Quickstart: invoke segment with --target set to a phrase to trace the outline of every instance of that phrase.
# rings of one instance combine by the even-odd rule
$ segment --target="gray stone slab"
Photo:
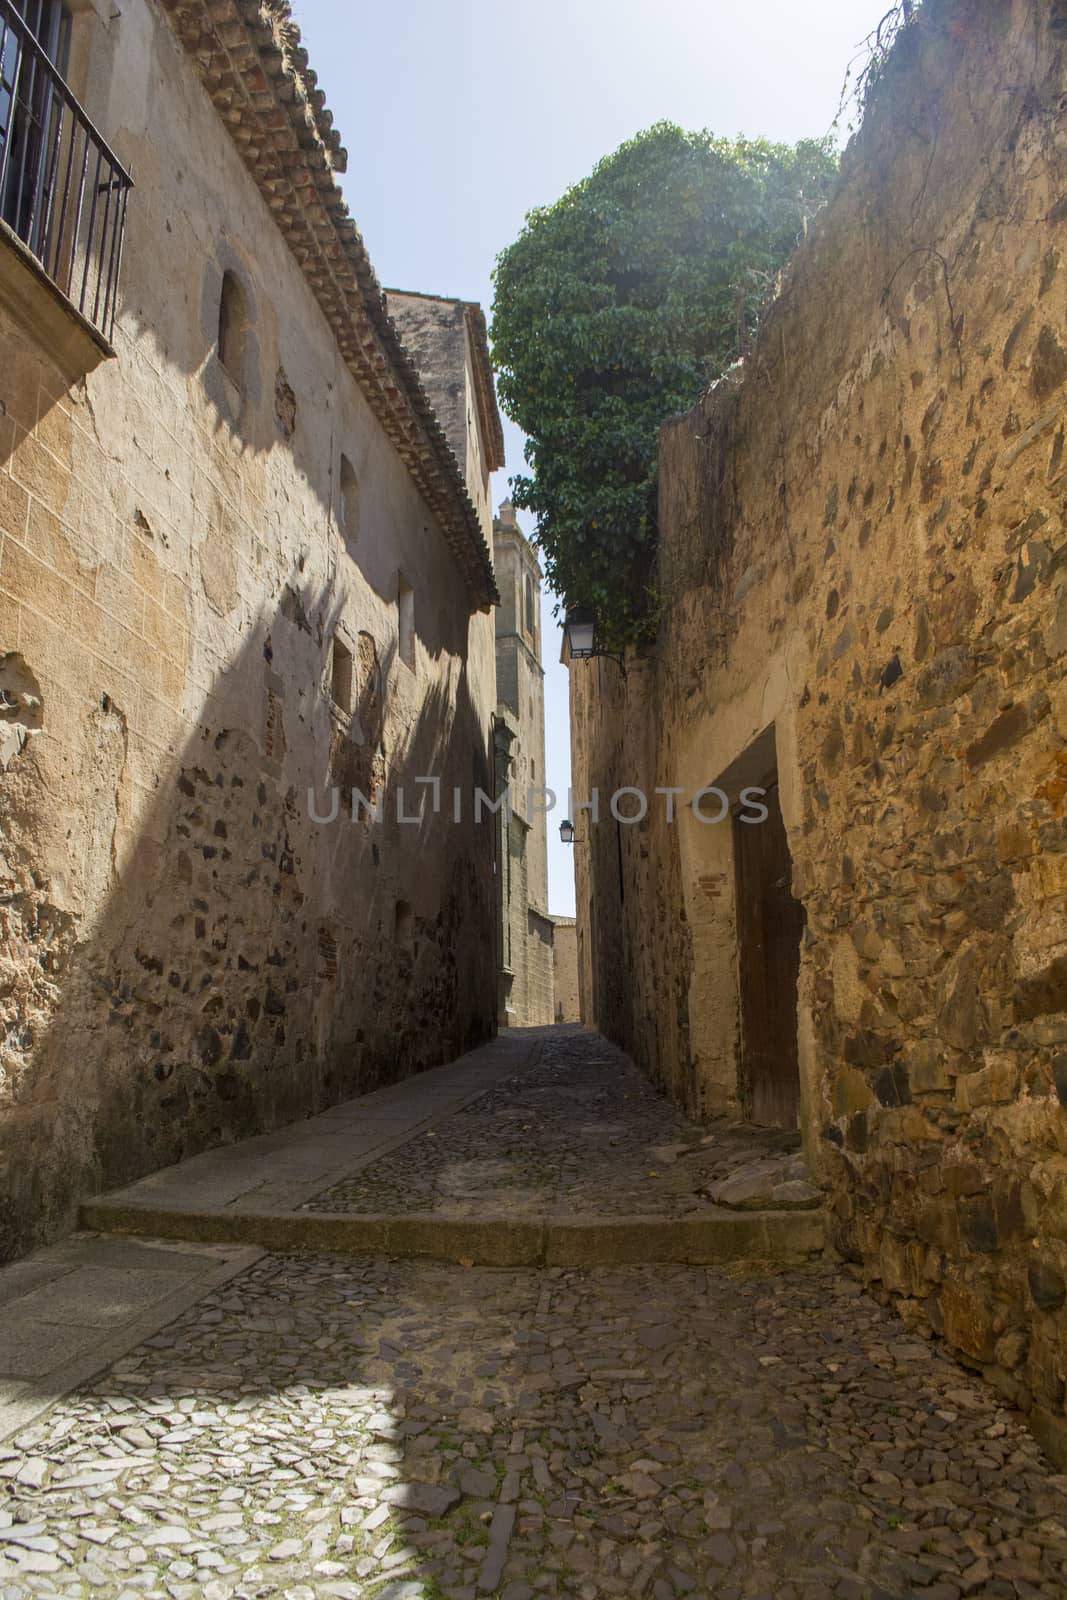
[[[492,1594],[499,1586],[508,1554],[509,1545],[516,1518],[516,1507],[509,1505],[499,1505],[494,1512],[490,1528],[488,1549],[479,1575],[477,1588],[481,1594]]]
[[[54,1281],[60,1269],[55,1261],[43,1254],[9,1265],[0,1270],[0,1307],[6,1306],[44,1284]],[[71,1265],[65,1270],[74,1270]]]
[[[13,1309],[26,1318],[48,1324],[76,1324],[93,1328],[121,1326],[202,1270],[196,1259],[174,1254],[172,1266],[163,1270],[150,1265],[121,1267],[96,1262],[69,1273],[23,1297]]]
[[[82,1232],[73,1235],[45,1252],[66,1270],[81,1269],[90,1258],[94,1267],[153,1269],[167,1272],[184,1270],[207,1271],[214,1265],[223,1265],[229,1258],[231,1252],[216,1246],[180,1241],[125,1240],[120,1238]]]
[[[20,1303],[0,1315],[0,1371],[6,1377],[32,1379],[45,1377],[54,1369],[87,1352],[99,1338],[99,1327],[87,1324],[44,1322],[26,1312]]]

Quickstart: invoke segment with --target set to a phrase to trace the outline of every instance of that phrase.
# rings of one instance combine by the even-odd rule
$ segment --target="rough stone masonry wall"
[[[488,740],[494,702],[493,617],[471,613],[467,586],[409,474],[347,369],[307,283],[170,29],[152,5],[132,0],[107,28],[90,12],[95,60],[86,91],[89,112],[134,171],[115,359],[72,384],[0,309],[0,991],[0,1257],[12,1256],[69,1225],[79,1197],[195,1152],[287,1121],[464,1050],[493,1030],[492,819],[474,828],[468,804],[474,784],[491,788]],[[248,298],[243,393],[227,378],[216,351],[222,270],[238,273]],[[307,815],[307,788],[333,785],[382,797],[384,823],[317,825]],[[396,823],[397,785],[436,772],[449,811],[422,829]],[[416,591],[413,666],[397,655],[397,569]],[[331,707],[331,655],[336,634],[351,654],[351,718]],[[358,475],[357,512],[342,533],[338,478],[342,450]],[[466,796],[461,826],[449,819],[453,784]]]
[[[664,431],[661,454],[663,627],[656,654],[621,680],[609,663],[571,666],[576,785],[711,783],[773,722],[796,892],[806,910],[798,1014],[806,1147],[828,1188],[835,1243],[913,1325],[932,1328],[1032,1414],[1044,1438],[1064,1458],[1067,1361],[1067,397],[1067,5],[925,3],[845,161],[840,188],[798,252],[745,370]],[[665,825],[660,801],[646,825],[624,830],[621,873],[609,825],[579,857],[579,920],[589,1012],[696,1111],[736,1107],[736,964],[728,835]]]

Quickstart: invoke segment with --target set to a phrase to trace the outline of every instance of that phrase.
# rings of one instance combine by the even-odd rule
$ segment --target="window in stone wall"
[[[334,704],[347,715],[352,709],[353,660],[352,653],[340,638],[335,636],[332,646],[330,692]]]
[[[536,628],[534,587],[532,577],[528,574],[525,579],[525,624],[526,630],[531,636],[535,636]]]
[[[406,901],[398,900],[395,907],[394,933],[395,941],[400,947],[409,948],[413,942],[414,922],[412,906]]]
[[[347,456],[342,454],[340,466],[340,491],[339,514],[340,525],[346,541],[349,545],[354,544],[358,531],[359,503],[359,488],[357,476],[351,463]]]
[[[414,590],[402,573],[398,573],[397,607],[398,611],[398,653],[401,659],[409,669],[415,670],[415,616],[414,609],[415,597]]]
[[[228,375],[240,391],[244,389],[248,322],[247,300],[236,274],[229,270],[224,273],[220,296],[217,352],[221,363]]]

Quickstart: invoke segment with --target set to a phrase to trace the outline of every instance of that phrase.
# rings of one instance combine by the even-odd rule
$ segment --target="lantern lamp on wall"
[[[586,660],[596,658],[605,658],[613,660],[625,675],[625,663],[623,655],[599,649],[596,643],[596,613],[589,608],[576,607],[567,611],[564,622],[564,631],[567,643],[569,658],[573,660]]]

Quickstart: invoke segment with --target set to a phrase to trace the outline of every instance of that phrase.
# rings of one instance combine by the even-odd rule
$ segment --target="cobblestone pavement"
[[[681,1215],[712,1209],[703,1187],[766,1153],[796,1151],[800,1141],[795,1134],[722,1123],[703,1126],[688,1122],[629,1059],[600,1036],[583,1030],[552,1030],[534,1063],[426,1132],[366,1166],[306,1204],[307,1210],[377,1214],[432,1212],[454,1216],[482,1216],[496,1213],[568,1216],[572,1214]]]
[[[990,1392],[829,1269],[750,1277],[684,1267],[530,1272],[268,1255],[120,1362],[90,1390],[70,1397],[0,1450],[0,1597],[90,1596],[105,1600],[318,1600],[470,1600],[548,1596],[809,1600],[1061,1596],[1067,1591],[1066,1478],[1054,1476],[1030,1437]]]

